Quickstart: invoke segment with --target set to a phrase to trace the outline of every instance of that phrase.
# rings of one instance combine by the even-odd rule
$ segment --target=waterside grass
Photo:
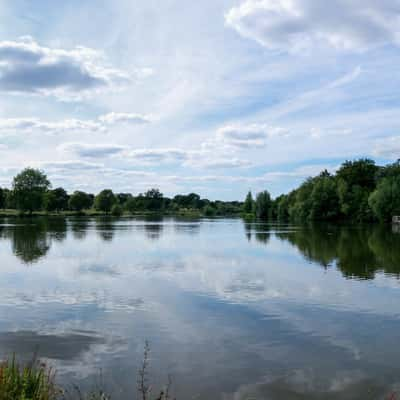
[[[15,357],[0,363],[0,400],[111,400],[111,396],[100,385],[94,390],[84,394],[79,387],[75,386],[70,390],[62,388],[56,384],[56,376],[55,371],[36,359],[24,365],[18,363]],[[168,383],[163,390],[154,392],[149,382],[149,345],[146,343],[143,360],[140,368],[138,372],[137,389],[137,398],[132,394],[132,399],[136,398],[142,400],[173,400],[170,394],[172,381],[169,375],[168,379]]]
[[[0,400],[53,400],[59,398],[61,391],[55,386],[55,373],[39,362],[34,361],[24,366],[19,365],[13,357],[11,360],[5,361],[0,364]]]

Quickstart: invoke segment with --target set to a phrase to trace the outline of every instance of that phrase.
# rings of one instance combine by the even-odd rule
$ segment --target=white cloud
[[[127,152],[127,157],[129,160],[139,164],[148,164],[171,163],[181,163],[186,160],[187,160],[189,156],[189,152],[181,149],[171,148],[165,148],[163,149],[137,149]]]
[[[400,159],[400,136],[392,136],[376,142],[375,147],[373,151],[374,155],[385,158],[389,159],[394,160]]]
[[[36,118],[6,118],[0,119],[0,133],[4,132],[9,133],[20,133],[22,132],[29,133],[37,131],[46,134],[55,134],[71,132],[106,132],[110,126],[116,125],[122,123],[133,125],[138,125],[150,123],[151,121],[150,117],[144,115],[132,113],[118,113],[112,112],[101,116],[95,120],[68,119],[56,121],[46,121]]]
[[[299,50],[316,46],[326,46],[340,49],[359,50],[378,45],[389,43],[398,43],[400,32],[399,24],[400,6],[398,0],[354,0],[350,1],[336,0],[325,1],[307,0],[246,0],[240,5],[229,10],[225,16],[226,24],[234,29],[243,36],[255,40],[264,46],[271,49]]]
[[[59,151],[66,153],[72,153],[83,158],[104,158],[112,156],[116,159],[135,165],[151,167],[166,164],[176,164],[184,167],[200,169],[226,169],[248,167],[252,164],[249,161],[236,157],[221,156],[221,154],[209,151],[186,150],[178,148],[150,148],[134,149],[128,146],[112,144],[96,144],[68,142],[62,144],[58,147]]]
[[[120,122],[138,124],[143,124],[151,122],[151,117],[144,115],[132,113],[120,113],[112,112],[110,113],[109,113],[99,117],[99,121],[103,123],[110,124],[114,124]]]
[[[276,136],[282,136],[288,133],[285,129],[277,127],[271,127],[265,124],[236,125],[232,124],[221,127],[217,132],[217,140],[231,146],[245,148],[254,148],[263,147],[266,145],[267,139]]]
[[[315,177],[325,170],[328,170],[328,172],[333,173],[340,167],[336,165],[316,164],[312,165],[305,165],[294,169],[290,171],[273,171],[265,173],[264,175],[256,179],[266,182],[271,182],[276,181],[282,179]]]
[[[23,38],[17,41],[0,41],[0,90],[5,92],[18,93],[28,93],[48,95],[55,95],[62,98],[66,98],[100,89],[109,89],[125,85],[130,82],[136,77],[142,77],[140,70],[135,71],[134,76],[106,65],[103,55],[96,50],[80,46],[69,50],[57,48],[52,48],[41,46],[31,38]],[[148,72],[143,76],[148,76]]]
[[[104,167],[103,164],[92,163],[78,160],[68,160],[66,161],[53,161],[40,163],[40,168],[51,171],[63,172],[74,171],[85,170],[83,171],[92,170],[98,170]]]
[[[248,167],[252,165],[252,163],[246,160],[241,159],[234,157],[235,158],[218,157],[220,156],[212,157],[210,153],[209,155],[203,154],[197,156],[199,157],[194,157],[185,164],[189,166],[212,169],[226,169],[237,168]]]
[[[179,164],[185,167],[208,169],[225,169],[247,167],[251,165],[249,161],[234,157],[230,157],[222,156],[218,153],[208,151],[186,150],[174,148],[166,148],[162,149],[137,149],[128,151],[124,157],[137,164],[146,165],[172,164],[174,163]]]
[[[7,119],[0,119],[0,132],[16,132],[14,133],[39,131],[43,133],[55,133],[75,131],[105,131],[105,127],[97,121],[88,120],[70,119],[59,121],[45,121],[35,118],[9,118]]]
[[[84,158],[101,158],[118,155],[127,149],[125,148],[127,147],[113,144],[97,144],[75,143],[65,143],[58,147],[63,152],[70,152]]]

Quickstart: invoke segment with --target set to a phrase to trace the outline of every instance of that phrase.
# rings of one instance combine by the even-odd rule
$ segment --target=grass
[[[0,400],[111,400],[111,396],[104,391],[101,387],[87,393],[82,393],[79,387],[74,387],[72,392],[63,389],[56,384],[56,376],[55,372],[44,364],[35,360],[23,366],[18,363],[14,357],[1,363],[0,364]],[[138,399],[143,400],[173,400],[170,394],[172,381],[168,376],[168,383],[163,390],[154,395],[149,380],[149,357],[150,349],[148,343],[146,343],[142,363],[138,373],[137,388]]]
[[[22,367],[16,361],[14,357],[12,360],[3,362],[0,366],[0,400],[56,400],[61,393],[57,388],[55,384],[55,375],[51,369],[47,369],[46,366],[37,362],[32,362],[27,365]]]

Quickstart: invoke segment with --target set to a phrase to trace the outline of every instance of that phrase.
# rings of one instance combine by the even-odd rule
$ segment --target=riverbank
[[[111,216],[120,217],[135,217],[139,216],[152,217],[180,217],[193,218],[216,217],[224,217],[228,218],[235,217],[240,217],[241,213],[229,214],[219,214],[209,215],[199,210],[184,209],[175,211],[165,211],[163,212],[149,211],[127,212],[125,211],[120,214],[107,213],[91,209],[87,210],[83,210],[78,212],[74,211],[46,212],[47,211],[35,211],[31,213],[21,213],[20,211],[12,209],[0,210],[0,218],[15,217],[98,217],[107,217]]]

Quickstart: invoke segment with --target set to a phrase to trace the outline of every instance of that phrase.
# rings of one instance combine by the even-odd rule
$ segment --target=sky
[[[333,172],[347,159],[371,157],[381,164],[400,159],[400,98],[398,89],[400,82],[400,0],[203,0],[199,2],[176,0],[65,0],[2,0],[0,6],[0,186],[10,186],[14,175],[25,167],[41,168],[47,174],[54,187],[63,186],[69,191],[83,190],[95,193],[105,188],[137,194],[155,186],[166,195],[195,192],[210,199],[242,200],[249,189],[255,192],[269,190],[273,196],[290,191],[308,177],[327,169]]]

